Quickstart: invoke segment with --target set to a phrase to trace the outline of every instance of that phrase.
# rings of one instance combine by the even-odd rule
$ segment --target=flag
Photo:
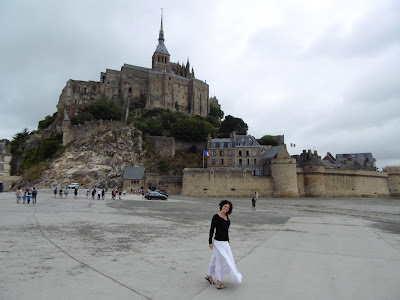
[[[204,149],[203,155],[209,157],[210,157],[209,153]]]

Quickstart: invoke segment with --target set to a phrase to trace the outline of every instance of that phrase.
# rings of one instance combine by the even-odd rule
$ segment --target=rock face
[[[142,150],[142,135],[140,131],[131,126],[126,125],[116,129],[111,129],[86,138],[76,140],[68,144],[62,155],[52,161],[48,170],[42,172],[41,176],[42,180],[36,183],[37,186],[48,187],[56,186],[65,188],[70,182],[77,182],[84,186],[89,188],[101,186],[109,187],[122,186],[122,177],[127,166],[144,166],[145,154]]]

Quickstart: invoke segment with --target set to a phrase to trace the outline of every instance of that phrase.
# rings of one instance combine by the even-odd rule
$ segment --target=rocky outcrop
[[[48,170],[42,172],[41,177],[43,179],[36,183],[37,186],[46,187],[50,187],[55,186],[64,187],[73,182],[78,182],[82,185],[90,188],[100,186],[112,187],[119,186],[122,182],[122,177],[127,166],[144,166],[145,154],[142,150],[142,133],[131,125],[126,125],[116,129],[110,129],[89,137],[74,141],[68,144],[64,152],[58,157],[51,162]]]

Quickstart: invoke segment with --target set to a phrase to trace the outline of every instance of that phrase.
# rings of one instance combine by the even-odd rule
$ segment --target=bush
[[[91,102],[88,106],[83,108],[77,115],[71,119],[71,123],[75,125],[84,123],[84,121],[99,120],[112,120],[121,121],[123,114],[123,110],[115,104],[115,102],[111,100],[105,98],[101,98],[101,99]]]
[[[179,139],[197,141],[203,141],[207,138],[208,134],[215,136],[215,131],[212,125],[205,121],[194,118],[188,118],[190,119],[181,120],[177,121],[172,127],[172,136]]]
[[[56,118],[57,113],[54,113],[53,116],[47,115],[44,120],[39,121],[38,125],[38,129],[39,131],[44,129],[48,127],[53,123]]]

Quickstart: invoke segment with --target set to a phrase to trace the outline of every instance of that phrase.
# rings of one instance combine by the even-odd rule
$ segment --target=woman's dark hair
[[[219,203],[220,209],[221,211],[222,209],[222,208],[225,204],[229,204],[230,207],[228,212],[226,214],[228,215],[232,213],[233,206],[231,202],[227,200],[223,200]]]

